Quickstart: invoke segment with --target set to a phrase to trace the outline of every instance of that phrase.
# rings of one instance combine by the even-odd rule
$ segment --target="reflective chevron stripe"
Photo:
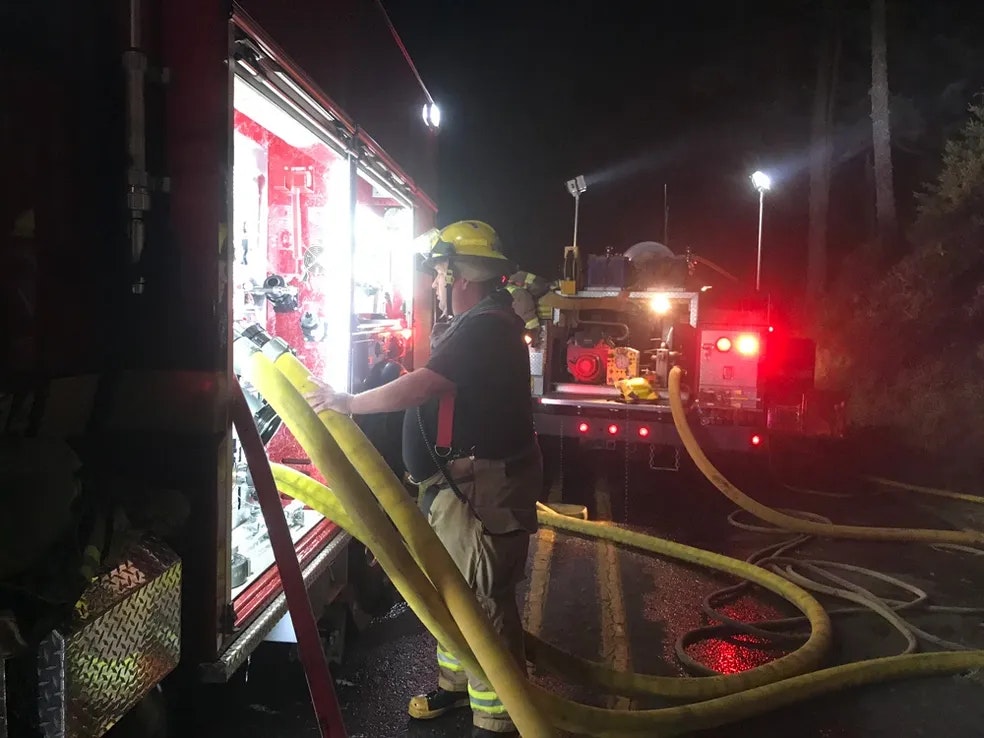
[[[462,672],[464,670],[459,661],[450,653],[439,646],[437,647],[437,662],[439,666],[453,672]]]
[[[492,715],[502,715],[506,713],[506,709],[494,691],[479,691],[475,689],[469,684],[468,689],[469,699],[472,710]]]

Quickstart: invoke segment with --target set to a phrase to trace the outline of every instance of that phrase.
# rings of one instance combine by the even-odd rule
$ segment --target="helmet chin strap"
[[[453,259],[449,256],[448,262],[445,274],[445,318],[449,321],[454,318],[453,297],[453,286],[455,279],[453,268]]]

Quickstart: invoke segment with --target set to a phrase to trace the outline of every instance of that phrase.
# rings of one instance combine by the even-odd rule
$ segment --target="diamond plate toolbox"
[[[102,735],[177,665],[180,657],[181,561],[175,553],[158,541],[144,540],[126,548],[113,568],[95,579],[77,604],[71,624],[63,631],[53,630],[41,644],[38,659],[39,726],[45,738],[95,738]]]

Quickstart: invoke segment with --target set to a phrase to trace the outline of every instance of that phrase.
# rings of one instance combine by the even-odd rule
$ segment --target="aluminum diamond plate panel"
[[[64,632],[52,631],[41,644],[38,665],[40,729],[46,738],[95,738],[102,735],[154,686],[177,665],[180,655],[181,562],[172,551],[159,542],[145,541],[127,548],[114,568],[100,575],[85,592],[77,605],[74,618]]]
[[[38,648],[38,704],[39,726],[46,737],[57,738],[65,735],[65,719],[68,702],[65,668],[65,640],[59,632],[53,630]]]

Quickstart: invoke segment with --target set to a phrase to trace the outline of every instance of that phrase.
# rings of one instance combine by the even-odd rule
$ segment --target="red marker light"
[[[589,429],[589,427],[587,423],[583,422],[581,423],[580,423],[578,427],[578,431],[582,433],[587,433]]]
[[[756,434],[751,436],[750,440],[751,446],[758,446],[762,444],[762,439],[760,435]]]
[[[614,424],[610,424],[612,425],[609,425],[607,430],[610,435],[617,435],[619,431],[619,427]]]
[[[649,437],[650,431],[647,427],[643,426],[638,429],[638,435],[643,438]]]
[[[771,333],[773,333],[775,329],[773,325],[772,327],[771,324],[768,328],[768,332]]]
[[[717,340],[716,345],[717,350],[723,352],[727,352],[731,350],[732,344],[730,339],[726,337],[722,337]]]

